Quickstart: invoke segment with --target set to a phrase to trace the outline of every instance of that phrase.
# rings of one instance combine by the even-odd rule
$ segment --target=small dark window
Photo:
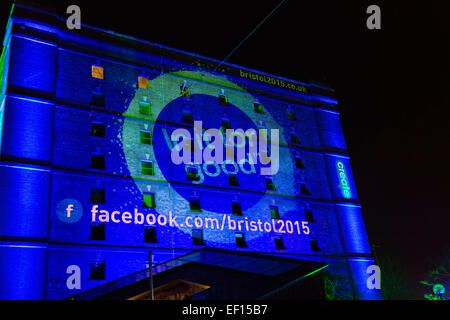
[[[287,119],[291,121],[295,121],[297,120],[293,110],[287,110]]]
[[[105,240],[105,223],[101,223],[99,224],[91,224],[90,231],[90,235],[89,240]]]
[[[193,245],[204,245],[203,232],[203,230],[199,229],[193,229],[192,231]]]
[[[143,195],[143,207],[150,208],[156,208],[155,195],[155,193],[153,192],[144,192]]]
[[[239,182],[236,174],[230,174],[232,173],[228,174],[228,179],[229,185],[234,186],[239,186]]]
[[[300,191],[302,195],[312,195],[312,194],[308,189],[305,183],[300,183]]]
[[[243,216],[242,210],[241,203],[237,201],[233,201],[232,204],[232,214],[235,215],[239,216]]]
[[[223,94],[219,94],[218,98],[219,102],[219,104],[224,106],[228,106],[228,98],[227,96]]]
[[[199,181],[200,178],[199,177],[198,170],[196,166],[187,166],[187,180],[192,181]]]
[[[147,130],[141,130],[140,133],[140,143],[143,144],[152,145],[152,132]]]
[[[184,149],[185,150],[191,150],[191,151],[194,155],[194,159],[196,154],[199,152],[201,152],[201,149],[199,149],[199,144],[197,141],[193,141],[191,138],[185,137],[183,135]],[[196,166],[192,166],[195,167],[196,169]],[[191,156],[192,158],[192,153]]]
[[[266,189],[269,191],[275,191],[277,190],[272,179],[273,178],[267,178],[265,179],[266,183]]]
[[[91,122],[91,128],[90,135],[96,137],[104,138],[105,136],[105,128],[104,123],[100,122]]]
[[[311,250],[314,251],[322,251],[320,247],[319,246],[317,239],[310,239]]]
[[[259,103],[255,102],[254,105],[254,112],[260,114],[264,114],[264,111],[262,105]]]
[[[230,120],[227,118],[222,118],[221,123],[221,127],[223,130],[232,129]]]
[[[194,124],[193,114],[192,111],[188,110],[183,110],[182,117],[182,122],[189,124]]]
[[[257,145],[257,139],[256,135],[252,135],[250,136],[246,135],[245,137],[245,141],[246,145],[250,146],[251,147],[255,145]]]
[[[147,243],[156,243],[158,242],[156,232],[156,228],[154,227],[144,227],[144,242]]]
[[[190,211],[199,212],[201,212],[200,198],[198,197],[191,197],[189,200],[190,207]]]
[[[281,219],[278,208],[278,206],[274,205],[270,205],[271,220],[272,219]]]
[[[141,162],[142,166],[142,171],[140,172],[144,175],[147,175],[154,176],[154,169],[153,162],[151,161],[142,160]]]
[[[93,203],[105,203],[105,191],[103,187],[95,187],[91,189],[91,195],[90,202]]]
[[[91,166],[89,166],[93,169],[98,169],[105,170],[105,158],[104,154],[98,153],[91,153]]]
[[[239,247],[243,248],[247,248],[247,245],[245,241],[245,238],[243,233],[235,233],[236,246]]]
[[[190,100],[191,96],[191,90],[186,84],[185,82],[183,85],[180,85],[180,96],[185,98],[189,98]]]
[[[148,101],[139,101],[139,114],[146,116],[150,116],[152,115],[151,110],[151,103]]]
[[[295,162],[296,168],[301,169],[306,169],[306,166],[305,166],[302,158],[298,156],[295,157]]]
[[[91,95],[91,99],[90,104],[94,106],[100,107],[104,107],[105,105],[105,98],[103,93],[99,91],[93,91]]]
[[[297,145],[301,144],[301,142],[297,134],[298,133],[292,132],[291,133],[291,143],[294,144],[299,144]]]
[[[286,248],[284,244],[281,236],[277,236],[274,238],[276,249],[286,249]]]
[[[305,209],[305,215],[306,221],[311,223],[315,223],[316,221],[313,216],[313,213],[311,209]]]
[[[90,275],[89,280],[105,280],[105,262],[103,261],[101,262],[94,262],[90,264]]]

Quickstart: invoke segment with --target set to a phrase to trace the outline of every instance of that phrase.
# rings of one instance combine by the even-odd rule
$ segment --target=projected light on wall
[[[195,196],[201,198],[201,213],[203,217],[216,217],[218,213],[232,215],[232,202],[239,198],[240,189],[254,191],[251,196],[245,196],[245,200],[240,203],[242,211],[252,208],[252,219],[269,220],[267,214],[269,199],[265,193],[267,189],[266,176],[260,174],[260,164],[228,165],[199,165],[189,166],[173,164],[170,157],[170,136],[173,131],[181,126],[189,127],[194,121],[202,121],[203,129],[210,128],[224,129],[228,126],[245,130],[252,128],[257,131],[263,123],[265,129],[280,129],[280,143],[286,143],[285,135],[290,136],[273,118],[267,111],[263,116],[255,112],[254,105],[256,98],[242,89],[240,103],[235,105],[231,102],[226,102],[226,106],[221,105],[220,96],[222,92],[217,88],[197,81],[192,87],[189,98],[169,92],[160,97],[151,91],[137,89],[135,94],[126,111],[122,134],[123,149],[130,174],[143,195],[146,191],[143,182],[147,179],[168,182],[175,193],[173,199],[181,197],[187,203]],[[293,157],[288,149],[280,150],[280,159],[283,159],[283,175],[277,174],[270,176],[273,185],[285,184],[294,189],[295,180],[293,172]],[[235,192],[219,192],[215,189],[207,188],[197,189],[196,195],[185,184],[171,183],[183,176],[187,177],[184,183],[196,186],[203,185],[235,189]],[[204,239],[222,244],[230,239],[222,236],[218,230],[204,229]],[[139,134],[143,131],[152,132],[152,145],[140,143]],[[226,78],[208,74],[209,80],[218,81],[231,87],[237,86]],[[148,87],[159,88],[166,74],[151,80]],[[142,173],[142,161],[154,164],[154,172]],[[193,79],[201,77],[201,73],[197,71],[184,71],[186,76]],[[191,210],[180,209],[176,214],[182,217],[186,214],[192,214]],[[261,235],[253,232],[246,235],[247,242]],[[191,234],[191,228],[179,226],[185,234]],[[136,120],[145,121],[140,131]],[[259,107],[264,110],[264,104]],[[142,110],[145,105],[148,110]],[[230,175],[233,176],[230,183]]]

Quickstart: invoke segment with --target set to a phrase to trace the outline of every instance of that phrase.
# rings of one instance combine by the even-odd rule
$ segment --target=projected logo
[[[251,210],[252,219],[270,220],[270,205],[274,204],[267,194],[267,178],[275,185],[283,184],[294,188],[293,163],[290,152],[285,151],[280,170],[271,163],[260,161],[260,150],[252,157],[252,144],[258,144],[260,129],[267,129],[266,138],[271,138],[272,133],[270,129],[280,130],[279,138],[280,142],[285,142],[281,127],[268,112],[256,113],[253,107],[256,98],[225,78],[208,74],[209,79],[219,81],[239,90],[238,97],[225,106],[220,104],[218,97],[221,90],[199,82],[192,86],[189,98],[180,96],[179,86],[174,86],[163,95],[138,89],[126,112],[131,117],[125,117],[122,134],[122,140],[128,168],[142,194],[146,193],[145,179],[167,182],[176,193],[166,203],[167,208],[159,204],[157,210],[165,214],[171,209],[176,215],[193,214],[187,209],[177,210],[177,201],[181,198],[187,204],[194,196],[200,199],[202,216],[232,213],[232,203],[239,202],[242,211]],[[175,164],[171,156],[175,147],[180,149],[187,141],[190,145],[189,161]],[[225,134],[227,129],[242,129],[244,134],[238,134],[231,143],[235,148],[233,158],[229,159],[226,155],[226,148],[230,143]],[[163,83],[176,80],[168,75],[164,75],[151,80],[149,86],[154,89],[161,88]],[[212,127],[223,134],[222,141],[211,148],[216,139],[205,138]],[[139,142],[138,134],[148,132],[152,143],[146,146]],[[151,110],[149,118],[138,119],[144,104]],[[199,71],[183,71],[187,76],[194,79],[203,76]],[[256,140],[244,136],[248,129],[258,133]],[[208,161],[207,152],[210,156],[224,159],[223,164],[219,161]],[[269,141],[267,145],[269,158],[274,152],[273,147]],[[192,229],[179,225],[180,229],[190,234]],[[176,131],[181,129],[185,131],[182,140]],[[213,235],[214,241],[222,242],[220,236]],[[247,240],[257,236],[257,232],[247,236]],[[240,157],[237,150],[240,145],[242,154],[245,158]],[[146,176],[144,165],[150,168]],[[212,93],[212,89],[217,89],[216,94]],[[208,233],[203,235],[208,241]],[[276,149],[280,148],[277,141]]]
[[[77,222],[81,219],[83,214],[83,210],[82,206],[77,200],[68,198],[63,200],[59,202],[56,209],[56,213],[59,220],[66,223],[73,223]]]
[[[336,162],[336,168],[338,175],[340,184],[339,182],[338,188],[340,188],[342,196],[347,199],[351,198],[352,196],[350,188],[350,185],[344,163],[342,161],[338,160]]]

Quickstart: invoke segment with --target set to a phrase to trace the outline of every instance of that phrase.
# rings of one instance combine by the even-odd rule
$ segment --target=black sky
[[[394,256],[401,260],[412,283],[422,280],[427,269],[426,258],[436,256],[448,242],[449,218],[450,145],[449,132],[450,43],[449,11],[445,1],[355,1],[287,0],[271,18],[266,21],[228,61],[232,63],[297,80],[327,81],[337,92],[345,136],[357,185],[370,242],[379,246],[378,255]],[[78,4],[82,11],[82,22],[87,24],[221,60],[280,2],[278,1],[127,1],[55,1],[53,5],[63,15],[68,4]],[[366,7],[371,4],[380,5],[382,15],[382,30],[368,30],[366,26]],[[9,13],[10,1],[2,1],[2,35]],[[50,1],[31,1],[50,4]]]

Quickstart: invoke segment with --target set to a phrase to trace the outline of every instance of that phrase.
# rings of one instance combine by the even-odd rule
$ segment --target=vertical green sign
[[[336,163],[336,168],[339,180],[339,184],[338,187],[339,189],[340,187],[342,196],[347,199],[351,198],[351,192],[347,174],[343,161],[337,160]]]

